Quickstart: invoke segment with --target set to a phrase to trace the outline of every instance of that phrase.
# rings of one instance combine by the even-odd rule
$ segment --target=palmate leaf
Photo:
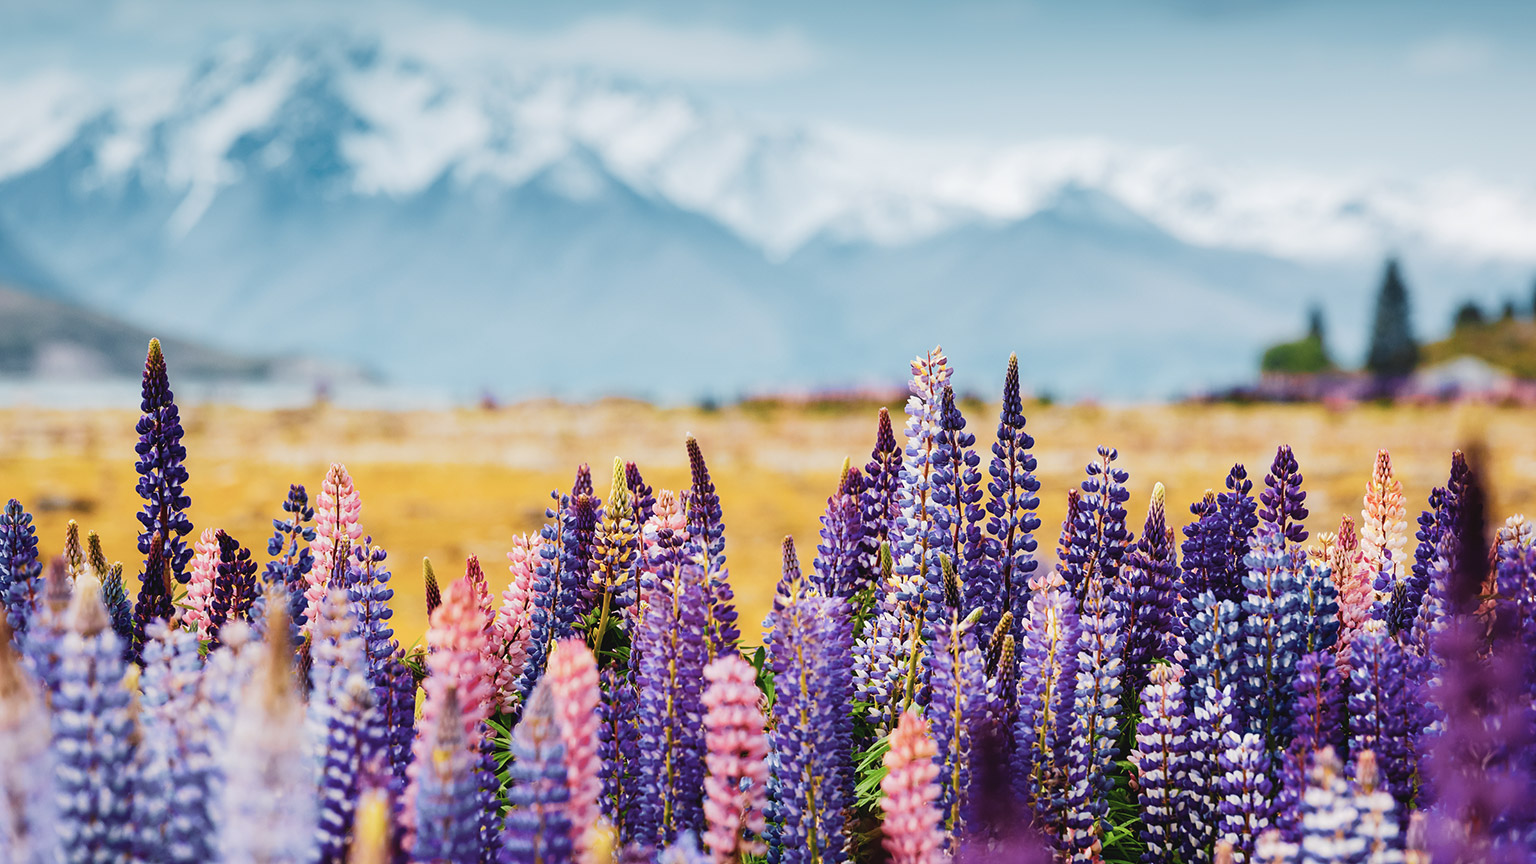
[[[890,750],[889,734],[879,738],[869,747],[856,755],[856,773],[855,802],[858,809],[872,812],[877,809],[883,794],[880,784],[888,772],[883,762],[883,757]]]

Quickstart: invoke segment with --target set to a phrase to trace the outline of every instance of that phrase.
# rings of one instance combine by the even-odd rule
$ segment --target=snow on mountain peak
[[[255,171],[270,171],[363,196],[411,197],[439,182],[515,187],[537,176],[559,178],[554,187],[576,197],[591,194],[600,171],[638,193],[717,221],[773,258],[784,258],[817,236],[890,246],[929,237],[962,223],[1020,219],[1059,203],[1062,189],[1094,189],[1184,241],[1306,259],[1357,259],[1409,244],[1472,260],[1536,261],[1536,190],[1506,187],[1463,175],[1404,181],[1328,176],[1264,166],[1224,164],[1177,149],[1132,148],[1101,140],[1045,140],[994,150],[934,146],[828,127],[770,125],[671,91],[622,82],[588,71],[445,70],[371,40],[325,32],[278,43],[231,42],[170,88],[163,84],[99,100],[66,76],[42,76],[0,88],[0,179],[30,170],[89,133],[101,182],[132,175],[157,180],[182,197],[167,229],[175,237],[194,227],[220,189]]]

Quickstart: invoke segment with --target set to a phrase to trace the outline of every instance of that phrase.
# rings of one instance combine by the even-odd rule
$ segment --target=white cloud
[[[1437,77],[1454,76],[1483,71],[1491,66],[1497,51],[1492,43],[1483,38],[1465,35],[1449,34],[1425,42],[1412,49],[1408,58],[1409,67],[1414,71],[1423,75]]]

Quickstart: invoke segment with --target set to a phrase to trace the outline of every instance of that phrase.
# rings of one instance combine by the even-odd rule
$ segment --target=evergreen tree
[[[1386,378],[1404,377],[1413,371],[1419,359],[1419,347],[1412,334],[1407,290],[1401,278],[1397,260],[1388,259],[1384,279],[1377,301],[1366,368],[1375,375]]]
[[[1458,307],[1453,319],[1453,329],[1461,329],[1467,327],[1480,326],[1486,322],[1482,310],[1475,301],[1467,300]]]

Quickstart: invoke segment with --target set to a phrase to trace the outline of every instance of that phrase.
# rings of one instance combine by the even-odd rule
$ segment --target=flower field
[[[957,399],[939,349],[915,360],[906,406],[749,404],[707,411],[622,402],[391,414],[320,406],[276,413],[205,405],[180,413],[158,343],[150,345],[138,414],[9,409],[0,414],[0,552],[6,632],[0,642],[0,860],[19,862],[829,862],[862,861],[1429,862],[1530,861],[1536,848],[1536,587],[1536,537],[1519,513],[1536,493],[1530,412],[1495,407],[1045,406],[1020,399],[1017,369],[999,370],[1001,402]]]

